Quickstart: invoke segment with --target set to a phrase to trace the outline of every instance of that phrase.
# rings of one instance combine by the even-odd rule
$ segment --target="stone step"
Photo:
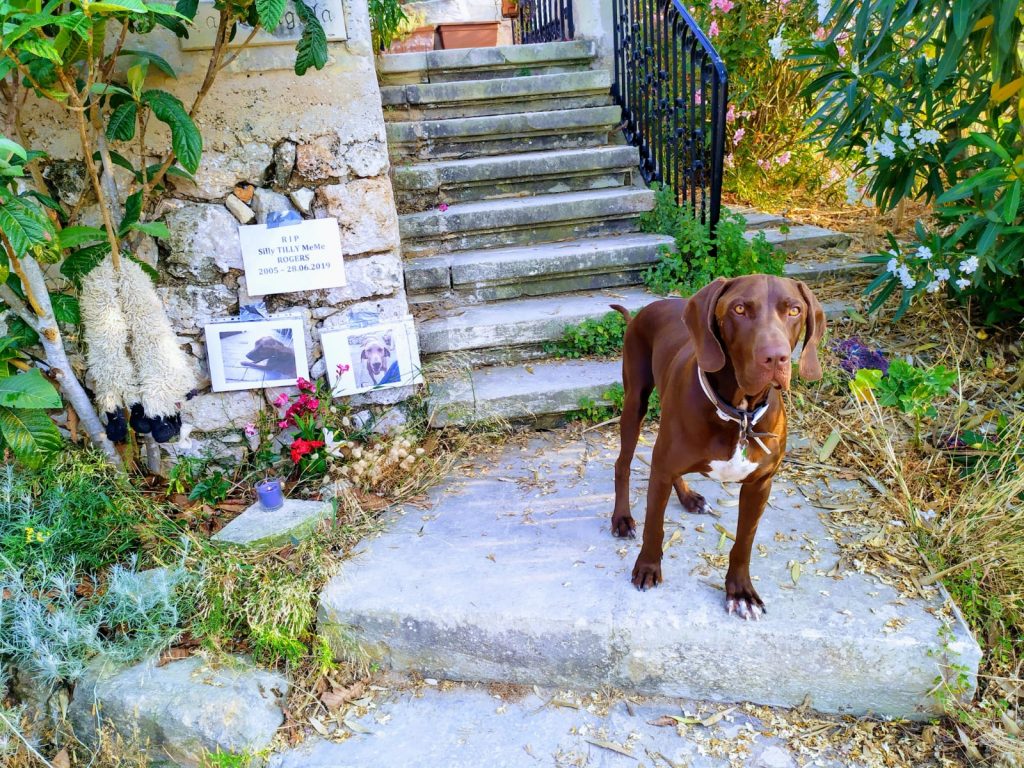
[[[788,253],[793,253],[817,249],[849,246],[850,237],[844,233],[812,225],[791,225],[786,232],[778,227],[772,226],[753,229],[748,226],[748,231],[744,234],[748,241],[762,233],[768,242],[779,249]]]
[[[394,163],[416,159],[430,161],[447,158],[458,158],[594,146],[602,146],[608,143],[612,131],[620,122],[621,110],[617,105],[553,111],[474,117],[455,120],[433,120],[387,123],[386,129],[389,152]]]
[[[942,588],[932,585],[905,592],[892,585],[910,581],[860,571],[837,546],[832,529],[849,541],[862,540],[864,527],[845,528],[849,509],[867,509],[878,502],[856,482],[831,476],[828,485],[804,474],[794,479],[787,464],[776,479],[758,534],[752,572],[769,612],[759,621],[744,621],[725,612],[723,588],[727,550],[710,517],[686,515],[673,497],[669,503],[663,585],[641,593],[629,581],[642,540],[613,539],[609,530],[617,440],[613,433],[576,436],[560,431],[508,446],[500,455],[475,458],[430,493],[430,504],[393,515],[385,532],[358,545],[360,552],[321,593],[317,627],[341,656],[355,639],[377,662],[397,670],[433,678],[598,690],[610,687],[643,694],[792,707],[803,705],[824,712],[929,720],[943,713],[943,679],[968,701],[975,689],[980,650]],[[691,488],[706,497],[726,531],[736,530],[736,490],[690,475]],[[647,434],[634,462],[630,492],[634,516],[642,521],[652,438]],[[801,563],[799,579],[794,578],[793,561]]]
[[[390,122],[429,119],[453,119],[477,116],[603,106],[611,104],[611,76],[606,70],[597,70],[497,79],[386,86],[380,88],[385,119]]]
[[[600,317],[610,311],[609,303],[617,303],[635,311],[659,297],[641,289],[627,288],[622,290],[528,298],[473,305],[464,305],[417,324],[421,355],[427,356],[436,354],[535,344],[560,338],[565,327],[590,318]]]
[[[654,193],[646,188],[632,187],[481,201],[455,204],[443,211],[436,209],[398,216],[403,255],[411,257],[496,246],[524,245],[597,235],[612,234],[635,231],[638,216],[654,206]]]
[[[673,246],[674,239],[659,235],[632,234],[627,235],[454,253],[407,260],[404,267],[406,288],[411,302],[418,303],[453,297],[468,297],[481,302],[582,290],[589,290],[641,283],[643,270],[658,259],[660,248]]]
[[[443,50],[403,54],[387,54],[376,57],[378,76],[382,85],[506,78],[584,70],[588,68],[596,54],[595,41],[578,40],[574,41],[483,48]]]
[[[709,744],[742,742],[746,768],[797,768],[794,754],[772,724],[744,711],[729,712],[717,723],[688,725],[684,731],[657,723],[667,714],[708,719],[725,709],[720,704],[674,699],[609,696],[600,711],[587,693],[532,689],[508,693],[444,680],[410,689],[399,680],[395,690],[363,716],[351,716],[355,729],[338,740],[314,738],[270,757],[269,768],[354,768],[364,766],[415,768],[550,768],[557,766],[585,766],[589,768],[625,768],[629,766],[685,766],[689,768],[724,768],[723,758],[709,754]],[[814,768],[866,768],[867,763],[851,763],[840,751],[831,749],[815,754]],[[622,754],[611,750],[601,742],[622,748]]]
[[[422,163],[395,167],[393,174],[393,184],[400,213],[423,211],[440,205],[489,199],[628,186],[635,184],[639,159],[638,150],[631,146],[606,146],[589,148],[524,153]]]
[[[562,332],[566,326],[601,317],[610,311],[610,304],[620,304],[634,313],[651,302],[663,298],[638,287],[625,287],[621,289],[514,299],[478,304],[465,304],[451,309],[429,310],[435,314],[418,320],[417,327],[421,354],[427,357],[450,353],[469,353],[482,350],[506,350],[505,360],[516,360],[515,350],[521,347],[531,350],[539,344],[561,338]],[[825,300],[822,307],[830,320],[842,317],[852,305],[842,300]]]
[[[785,267],[785,275],[812,284],[824,282],[828,280],[864,275],[878,274],[884,267],[880,264],[866,263],[860,260],[868,254],[856,253],[847,256],[832,258],[804,258],[788,262]]]

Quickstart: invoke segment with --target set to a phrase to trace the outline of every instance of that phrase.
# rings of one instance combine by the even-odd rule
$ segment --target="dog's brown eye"
[[[734,307],[734,312],[741,315],[745,313],[746,309],[744,305],[740,304],[739,304]]]
[[[801,312],[801,308],[798,306],[791,306],[788,312],[789,316],[799,316]]]

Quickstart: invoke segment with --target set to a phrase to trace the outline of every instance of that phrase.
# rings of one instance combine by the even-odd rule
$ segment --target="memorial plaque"
[[[219,12],[211,1],[201,0],[193,24],[189,29],[189,38],[179,38],[180,50],[209,50],[213,48],[219,19]],[[342,0],[316,0],[306,3],[320,20],[328,41],[342,41],[348,38]],[[271,45],[286,44],[294,46],[301,36],[302,25],[290,0],[278,27],[271,31],[260,30],[249,45]],[[253,27],[240,23],[229,46],[238,46],[250,36]]]
[[[247,293],[252,296],[316,290],[344,286],[346,282],[337,220],[333,218],[305,220],[300,223],[274,227],[263,225],[239,226],[239,237],[245,269]]]

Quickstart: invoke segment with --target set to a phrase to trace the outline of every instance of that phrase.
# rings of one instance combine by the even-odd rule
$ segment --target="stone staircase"
[[[654,206],[654,196],[638,174],[639,151],[625,143],[619,130],[620,110],[610,101],[610,73],[595,67],[595,46],[589,40],[382,56],[379,69],[403,249],[406,289],[417,319],[422,358],[454,373],[432,383],[433,424],[500,418],[527,421],[576,409],[582,396],[596,400],[620,378],[617,364],[544,359],[544,344],[560,337],[565,326],[604,315],[612,302],[637,310],[657,297],[642,289],[642,275],[672,238],[639,232],[639,217]],[[747,210],[748,230],[763,232],[769,241],[792,253],[846,245],[846,236],[820,227],[791,225],[782,217]],[[827,269],[790,269],[792,275],[809,279],[851,266],[841,260]]]

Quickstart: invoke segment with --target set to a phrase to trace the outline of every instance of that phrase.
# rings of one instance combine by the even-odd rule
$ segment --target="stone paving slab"
[[[724,612],[725,543],[709,517],[689,517],[670,501],[663,586],[641,594],[628,581],[641,542],[616,540],[608,533],[615,447],[594,432],[586,441],[554,433],[523,448],[509,447],[498,460],[468,467],[432,493],[433,510],[411,510],[365,548],[322,592],[319,628],[329,636],[348,631],[394,669],[462,680],[518,682],[592,689],[607,685],[648,694],[790,706],[809,701],[818,711],[920,718],[934,717],[939,702],[931,693],[941,675],[962,668],[973,682],[981,651],[956,613],[944,614],[941,590],[929,588],[930,599],[909,599],[870,575],[840,568],[836,579],[829,575],[841,557],[824,523],[831,512],[814,506],[790,480],[778,479],[759,532],[752,571],[769,613],[761,622],[745,622]],[[700,478],[691,484],[722,514],[721,525],[733,532],[737,513],[734,491]],[[634,516],[642,520],[647,471],[642,459],[635,461],[632,487]],[[832,479],[831,490],[847,503],[851,492],[866,506],[873,503],[855,484]],[[801,562],[802,575],[794,582],[791,567]]]
[[[705,706],[680,700],[656,700],[628,704],[620,699],[605,710],[592,705],[587,697],[578,700],[553,691],[532,691],[507,701],[484,690],[460,685],[442,691],[435,688],[400,693],[371,714],[355,721],[362,731],[339,743],[318,739],[271,758],[270,768],[363,768],[367,766],[401,766],[405,768],[533,768],[578,766],[588,768],[624,768],[628,766],[686,766],[690,768],[795,768],[797,763],[784,743],[767,731],[758,719],[737,710],[708,726],[690,724],[680,733],[676,727],[650,724],[665,715],[709,717],[725,709],[722,705]],[[858,764],[822,758],[814,764],[820,768],[850,767]],[[548,703],[553,699],[575,706],[564,706]],[[617,752],[606,745],[614,745],[629,754]]]
[[[211,540],[222,543],[234,544],[252,548],[264,548],[284,546],[294,540],[303,540],[312,535],[320,521],[329,516],[333,510],[331,502],[286,499],[283,507],[276,510],[267,510],[258,502],[253,504],[214,535]]]

